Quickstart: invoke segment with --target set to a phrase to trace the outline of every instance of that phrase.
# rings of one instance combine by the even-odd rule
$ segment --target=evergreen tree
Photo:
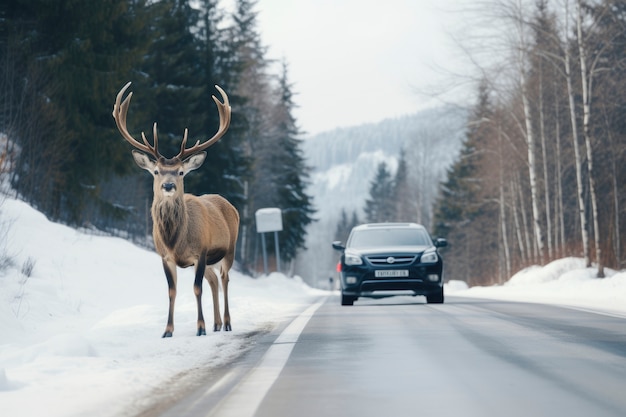
[[[348,214],[344,208],[342,208],[339,222],[338,222],[333,241],[340,241],[346,243],[352,228],[360,224],[356,211],[353,211],[351,218],[348,218]]]
[[[306,165],[301,146],[301,141],[298,137],[299,133],[295,119],[292,114],[294,106],[292,88],[288,81],[287,66],[283,62],[283,69],[279,80],[278,93],[278,100],[274,112],[272,136],[268,142],[275,144],[268,160],[270,173],[274,183],[277,205],[283,212],[283,230],[281,234],[282,250],[281,258],[288,261],[294,258],[297,250],[304,247],[306,228],[313,220],[314,211],[311,198],[305,192],[309,177],[309,169]]]
[[[20,156],[17,165],[14,186],[37,206],[53,218],[81,224],[113,207],[102,200],[100,184],[113,172],[124,172],[128,164],[123,161],[120,143],[114,140],[110,113],[111,101],[118,88],[118,76],[126,77],[145,52],[145,1],[110,0],[93,3],[77,1],[59,3],[42,0],[27,1],[13,1],[4,5],[8,21],[3,21],[5,36],[26,35],[21,41],[19,60],[22,72],[15,81],[33,101],[29,104],[42,111],[44,122],[24,123],[15,137],[27,151]],[[34,152],[53,160],[55,174],[48,177],[50,163],[38,164]],[[39,187],[32,179],[48,179]],[[37,90],[29,93],[29,87]]]
[[[388,168],[386,162],[381,162],[378,166],[376,174],[370,185],[369,193],[369,197],[366,201],[364,210],[366,218],[366,222],[370,223],[375,222],[385,222],[392,221],[395,217],[395,211],[393,199],[394,185],[391,173]]]
[[[446,256],[446,265],[450,276],[472,283],[475,273],[481,273],[485,278],[497,265],[497,260],[492,259],[493,255],[497,256],[497,239],[498,213],[493,204],[494,199],[489,194],[490,190],[484,180],[492,174],[485,170],[485,161],[484,154],[489,151],[489,143],[491,132],[488,121],[492,118],[492,111],[487,84],[480,84],[479,98],[469,122],[465,140],[458,159],[448,171],[447,180],[442,184],[434,215],[433,235],[446,237],[451,244]],[[483,264],[488,261],[492,266]],[[493,240],[493,232],[497,237]]]
[[[404,149],[401,149],[398,166],[393,184],[394,184],[393,189],[392,202],[395,207],[394,211],[395,213],[394,221],[411,222],[415,221],[416,214],[416,210],[412,187],[408,175],[408,171],[405,153]]]
[[[257,236],[254,227],[254,214],[258,208],[275,207],[278,203],[274,183],[270,180],[271,176],[268,165],[262,162],[266,154],[275,151],[268,139],[271,127],[268,110],[274,107],[272,100],[276,99],[270,88],[270,79],[267,73],[268,64],[265,58],[265,49],[262,45],[258,30],[257,13],[254,9],[257,1],[245,0],[237,0],[232,17],[233,23],[228,32],[228,49],[231,54],[226,65],[232,75],[230,85],[236,98],[233,102],[233,113],[237,115],[236,135],[240,135],[242,146],[242,153],[249,158],[250,174],[242,179],[245,203],[240,213],[242,228],[240,253],[245,264]]]
[[[229,96],[231,107],[235,107],[231,119],[231,124],[227,135],[209,149],[205,163],[198,175],[190,176],[187,181],[188,189],[196,194],[216,193],[225,197],[240,210],[244,204],[242,179],[248,175],[249,159],[243,150],[240,115],[236,110],[239,99],[231,82],[234,69],[229,67],[229,53],[226,29],[221,28],[224,17],[223,11],[219,8],[217,0],[204,0],[201,4],[197,33],[198,47],[197,57],[199,64],[199,72],[197,86],[199,98],[192,103],[192,113],[197,115],[198,127],[196,134],[204,140],[213,135],[219,125],[219,116],[212,98],[213,95],[222,99],[213,85],[220,85]]]
[[[146,111],[152,121],[158,123],[159,152],[167,158],[175,156],[179,151],[185,127],[189,129],[189,144],[213,134],[201,131],[201,121],[203,114],[198,109],[197,104],[200,98],[201,90],[199,85],[202,63],[197,52],[198,42],[191,30],[199,20],[198,11],[191,8],[186,0],[162,0],[152,5],[152,12],[155,17],[150,36],[153,41],[143,66],[149,85],[149,94],[141,95],[150,97]],[[152,139],[152,134],[151,129],[145,135]],[[146,127],[152,127],[150,122]]]

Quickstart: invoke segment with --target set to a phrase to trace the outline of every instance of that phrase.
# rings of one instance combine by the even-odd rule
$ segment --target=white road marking
[[[243,380],[208,416],[233,417],[252,417],[283,369],[303,329],[319,307],[325,302],[322,300],[308,308],[302,313],[283,331],[266,352],[258,367],[254,368]],[[227,374],[224,378],[229,378]]]

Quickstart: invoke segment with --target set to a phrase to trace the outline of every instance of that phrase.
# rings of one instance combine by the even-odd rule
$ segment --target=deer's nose
[[[162,187],[165,191],[169,192],[175,189],[176,187],[174,183],[164,183],[162,186]]]

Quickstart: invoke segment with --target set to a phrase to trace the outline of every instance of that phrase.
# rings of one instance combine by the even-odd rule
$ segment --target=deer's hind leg
[[[216,332],[222,330],[222,321],[220,313],[219,302],[219,286],[217,277],[214,270],[213,270],[212,266],[207,266],[205,270],[204,275],[210,286],[212,295],[213,306],[214,322],[213,331]]]
[[[228,290],[229,276],[228,271],[222,270],[221,276],[223,293],[224,295],[224,331],[231,331],[232,329],[230,319],[229,307],[228,298]]]
[[[232,331],[231,320],[229,310],[228,294],[229,278],[229,271],[232,266],[234,258],[234,251],[232,251],[223,259],[221,266],[220,271],[224,301],[224,331]]]

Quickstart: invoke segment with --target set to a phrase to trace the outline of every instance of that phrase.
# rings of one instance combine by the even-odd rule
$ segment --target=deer
[[[200,140],[187,149],[188,128],[185,129],[179,154],[171,158],[166,158],[158,151],[157,123],[153,124],[153,146],[149,143],[145,134],[141,132],[142,142],[135,139],[127,129],[126,120],[132,92],[122,101],[124,95],[130,86],[130,81],[117,94],[113,110],[113,116],[117,127],[123,138],[134,147],[132,154],[135,163],[153,176],[153,199],[151,210],[153,225],[153,239],[156,252],[161,256],[168,287],[169,308],[166,326],[162,338],[172,337],[174,329],[174,308],[177,291],[177,267],[184,268],[194,266],[195,276],[193,285],[197,306],[197,336],[207,335],[202,308],[202,289],[203,277],[208,281],[212,294],[214,321],[213,330],[232,331],[228,300],[229,271],[233,265],[239,226],[239,215],[237,209],[224,198],[216,194],[195,195],[184,192],[184,177],[190,172],[199,168],[208,156],[205,150],[217,142],[228,130],[231,118],[231,109],[227,94],[219,86],[215,86],[222,97],[223,103],[213,95],[219,114],[219,127],[214,136],[200,144]],[[214,269],[219,266],[224,304],[223,322],[220,315],[218,279]]]

